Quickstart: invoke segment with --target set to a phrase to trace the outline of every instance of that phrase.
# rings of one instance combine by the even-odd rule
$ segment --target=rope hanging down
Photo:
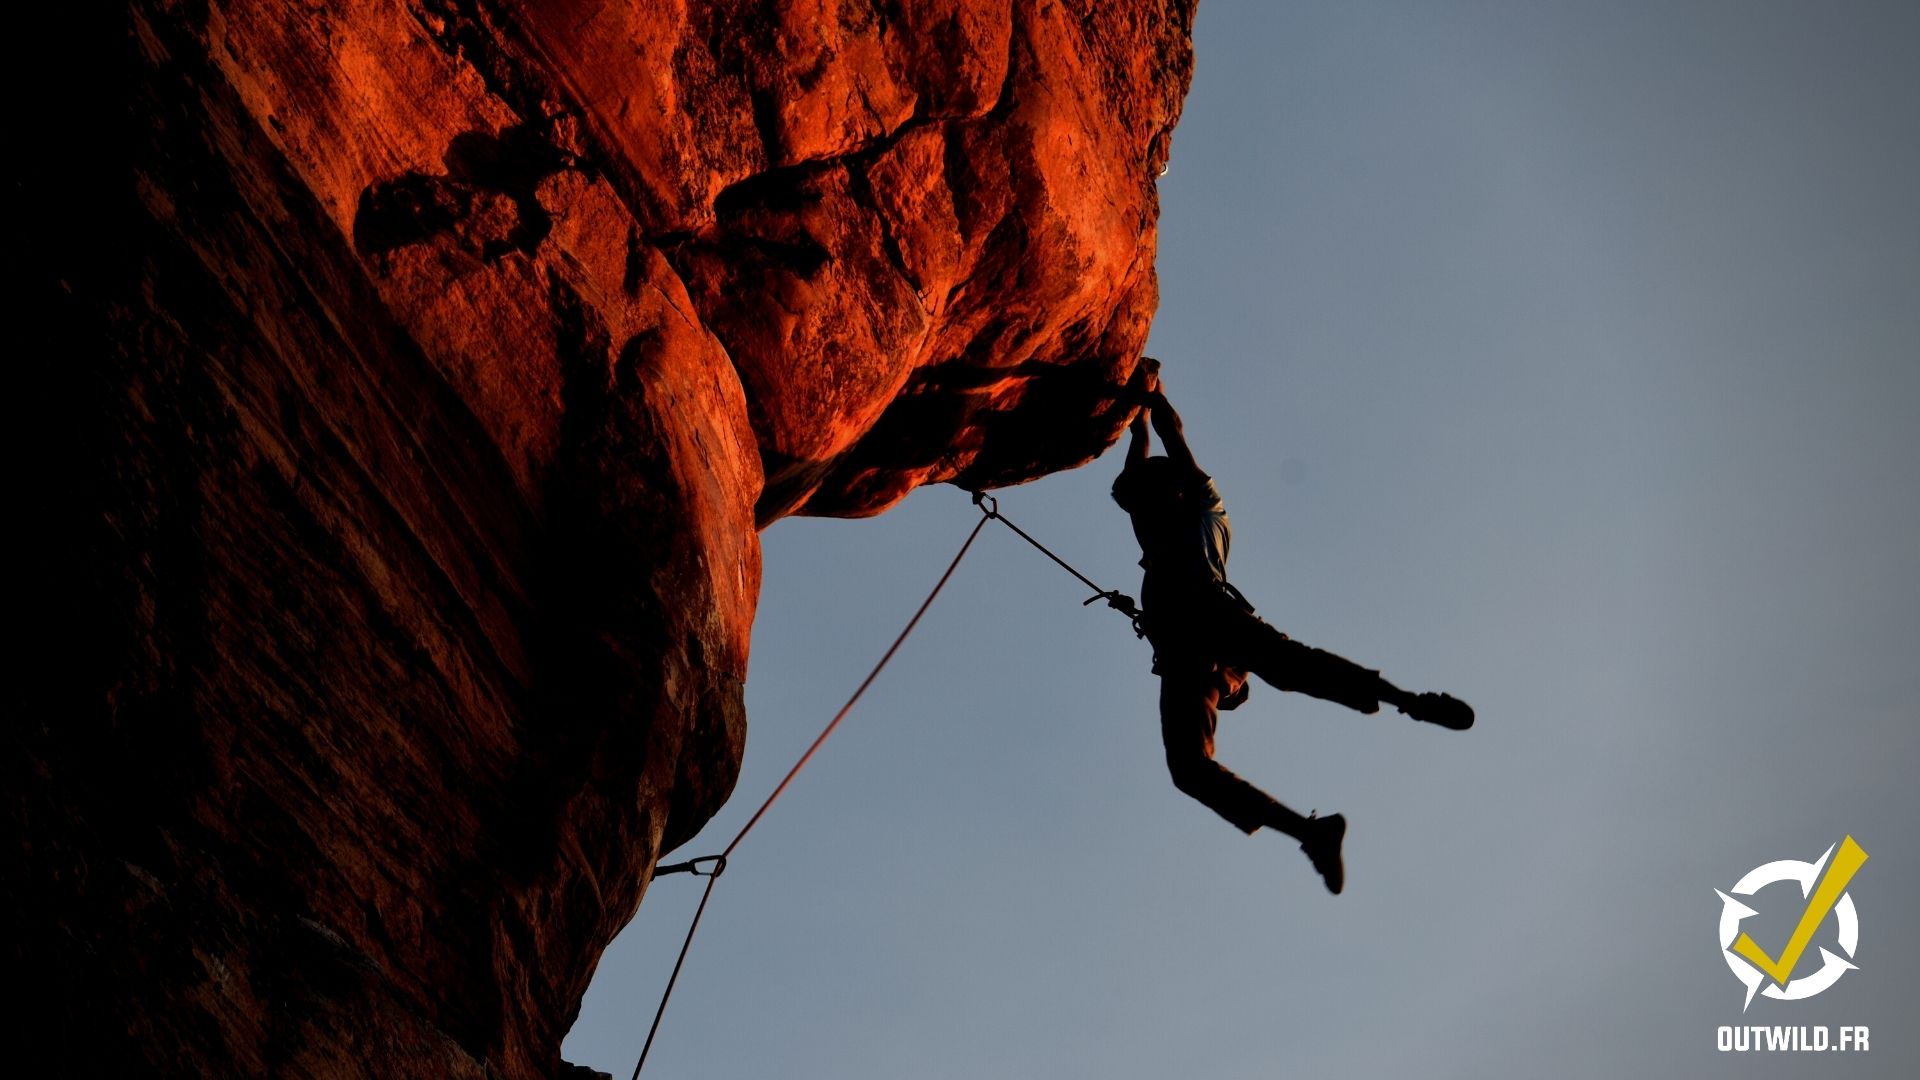
[[[1096,593],[1083,606],[1102,600],[1131,619],[1139,635],[1141,615],[1130,596],[1103,589],[998,512],[997,500],[977,490],[971,497],[983,513],[944,572],[878,662],[720,854],[655,867],[652,878],[684,872],[708,879],[669,977],[631,1078],[638,1080],[714,886],[727,867],[730,856],[856,704],[899,649],[952,576],[989,520],[998,520]]]

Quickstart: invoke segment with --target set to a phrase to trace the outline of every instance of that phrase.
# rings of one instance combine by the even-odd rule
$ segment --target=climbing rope
[[[899,649],[952,576],[989,520],[997,520],[1097,593],[1081,606],[1102,600],[1131,619],[1137,634],[1141,634],[1141,614],[1130,597],[1116,591],[1104,590],[999,512],[997,500],[978,490],[971,495],[982,515],[942,575],[876,664],[741,829],[718,855],[704,856],[683,862],[655,866],[652,878],[686,872],[708,880],[686,933],[631,1078],[638,1080],[714,886],[725,871],[732,854],[846,716]]]
[[[1088,587],[1094,590],[1096,594],[1082,603],[1083,608],[1103,599],[1112,608],[1128,616],[1138,637],[1144,637],[1143,615],[1131,597],[1116,590],[1105,590],[999,512],[997,500],[983,491],[974,491],[972,495],[973,502],[987,518],[997,520]]]

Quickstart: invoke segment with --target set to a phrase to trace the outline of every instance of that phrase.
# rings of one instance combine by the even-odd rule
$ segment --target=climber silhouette
[[[1297,839],[1332,893],[1341,893],[1344,882],[1342,845],[1347,825],[1343,815],[1301,816],[1213,759],[1218,709],[1234,709],[1246,699],[1249,671],[1274,687],[1336,702],[1366,714],[1376,713],[1382,701],[1417,720],[1456,730],[1472,727],[1473,709],[1447,694],[1404,692],[1373,671],[1329,652],[1299,644],[1264,621],[1226,577],[1230,527],[1220,494],[1187,445],[1179,417],[1161,389],[1158,362],[1144,357],[1138,386],[1130,389],[1140,408],[1132,422],[1125,466],[1113,484],[1112,497],[1129,515],[1142,552],[1141,626],[1154,648],[1154,672],[1162,678],[1159,705],[1167,763],[1175,786],[1250,835],[1263,825]],[[1166,445],[1166,456],[1150,456],[1149,422]]]

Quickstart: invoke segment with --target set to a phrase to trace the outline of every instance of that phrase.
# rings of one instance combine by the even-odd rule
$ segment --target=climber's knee
[[[1168,772],[1176,789],[1191,797],[1201,798],[1211,790],[1216,780],[1224,770],[1217,762],[1201,753],[1191,750],[1179,751],[1169,746],[1166,755]]]

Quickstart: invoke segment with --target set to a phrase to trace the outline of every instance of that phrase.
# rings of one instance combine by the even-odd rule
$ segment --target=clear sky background
[[[1236,525],[1230,575],[1273,624],[1418,689],[1450,689],[1478,707],[1480,726],[1464,735],[1265,689],[1223,720],[1220,759],[1294,806],[1349,816],[1347,894],[1330,897],[1292,841],[1267,832],[1248,839],[1173,789],[1164,771],[1147,646],[1039,555],[995,525],[880,682],[736,857],[713,897],[646,1075],[715,1078],[1920,1076],[1920,481],[1920,6],[1909,2],[1265,3],[1204,0],[1196,29],[1197,72],[1161,187],[1160,308],[1150,347]],[[876,659],[978,516],[959,490],[934,487],[872,521],[784,520],[770,529],[748,695],[752,731],[736,797],[682,857],[720,848]],[[1872,856],[1852,887],[1862,927],[1857,969],[1812,1001],[1753,1003],[1721,961],[1715,894],[1764,861],[1812,858],[1850,832]],[[628,1076],[700,889],[685,877],[663,879],[605,959],[566,1049],[568,1059]],[[1138,592],[1126,518],[1107,498],[1117,451],[1084,469],[999,493],[1003,510],[1103,583]],[[1867,1055],[1716,1054],[1716,1025],[1869,1024]],[[1764,892],[1763,945],[1783,941],[1799,897],[1785,884]]]

